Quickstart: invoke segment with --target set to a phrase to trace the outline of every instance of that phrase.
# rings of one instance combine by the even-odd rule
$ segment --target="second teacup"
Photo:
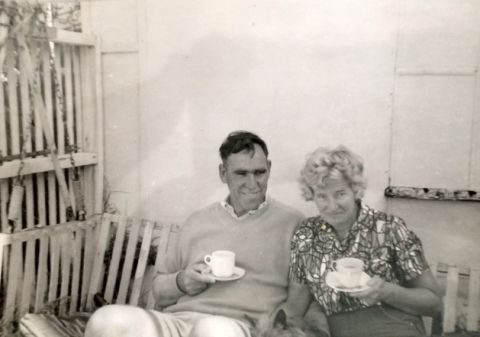
[[[235,262],[235,253],[231,251],[225,250],[217,250],[208,255],[204,256],[204,262],[212,269],[212,274],[218,277],[227,277],[231,276],[234,272]]]
[[[351,288],[359,286],[360,280],[363,272],[364,264],[362,260],[355,258],[348,257],[339,259],[333,262],[333,265],[337,272],[337,278],[341,285],[348,288]]]

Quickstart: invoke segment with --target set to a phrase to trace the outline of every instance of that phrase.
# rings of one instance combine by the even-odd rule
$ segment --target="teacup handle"
[[[333,261],[332,264],[332,266],[333,270],[337,271],[337,261]]]
[[[210,266],[212,261],[212,256],[210,255],[206,255],[204,258],[204,262],[208,265]]]

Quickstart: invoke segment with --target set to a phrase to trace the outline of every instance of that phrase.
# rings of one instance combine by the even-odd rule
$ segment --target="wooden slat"
[[[73,153],[73,149],[71,147],[75,144],[74,131],[73,100],[74,102],[73,94],[72,61],[72,52],[71,47],[67,45],[63,45],[62,47],[64,58],[63,66],[64,72],[64,84],[65,88],[64,95],[64,114],[63,119],[65,119],[66,135],[67,136],[66,143],[66,152],[70,154]],[[73,203],[73,209],[75,213],[77,210],[77,206],[75,203],[74,191],[72,187],[72,177],[73,171],[68,173],[70,199]],[[76,166],[76,162],[74,165]]]
[[[467,325],[467,331],[478,331],[479,325],[478,326],[479,314],[479,299],[480,277],[480,270],[476,268],[472,268],[470,274],[469,282],[468,299]]]
[[[46,122],[49,130],[54,130],[53,104],[52,81],[50,67],[50,55],[49,46],[42,51],[43,87],[44,92],[43,96],[45,107]],[[56,180],[54,172],[48,172],[47,175],[48,197],[48,225],[55,225],[57,222],[56,187]],[[35,113],[37,117],[39,117],[40,121],[39,125],[43,124],[42,123],[39,113]],[[36,104],[36,109],[43,109]],[[34,167],[39,167],[37,163]],[[50,166],[47,170],[50,171]],[[51,161],[49,157],[49,164]]]
[[[138,236],[141,224],[138,219],[133,219],[130,229],[129,234],[129,238],[126,251],[120,284],[118,294],[115,303],[125,304],[127,299],[127,294],[131,280],[133,264],[137,244],[138,240]]]
[[[18,275],[20,275],[22,260],[22,243],[18,242],[12,243],[11,250],[9,268],[7,287],[6,286],[7,291],[4,304],[5,302],[3,317],[6,322],[12,321],[15,315],[15,312],[17,300],[17,287],[21,287],[18,281],[19,281]]]
[[[36,186],[37,190],[36,199],[37,203],[36,204],[38,217],[37,224],[45,225],[47,224],[46,207],[46,200],[45,175],[41,173],[36,175]],[[34,147],[36,151],[43,150],[45,149],[44,145],[43,132],[41,125],[41,121],[38,113],[34,113],[33,116],[35,126],[34,133]],[[39,88],[41,88],[42,79],[40,75],[40,71],[43,67],[43,56],[48,45],[43,45],[43,46],[39,44],[39,52],[40,52],[38,61],[39,63],[38,67],[39,71],[35,74],[37,83]],[[39,111],[38,103],[34,99],[34,107],[35,111]]]
[[[100,286],[101,277],[104,261],[105,252],[110,231],[110,223],[111,217],[107,215],[104,215],[101,222],[97,239],[93,265],[87,299],[87,308],[91,305],[93,296],[98,290]]]
[[[47,267],[48,259],[48,244],[49,244],[47,236],[43,236],[40,240],[40,246],[38,264],[37,280],[35,301],[35,305],[34,307],[35,311],[39,311],[43,306],[45,302],[46,293],[47,287],[47,281],[48,265]]]
[[[81,81],[82,109],[82,114],[80,123],[83,125],[82,142],[81,140],[82,151],[91,152],[96,151],[95,134],[95,114],[100,113],[95,110],[96,97],[95,96],[95,81],[94,70],[92,66],[94,59],[92,55],[93,53],[90,48],[82,48],[79,53]],[[84,176],[85,186],[84,190],[85,196],[85,206],[87,214],[92,214],[96,213],[97,205],[94,183],[95,185],[95,170],[91,167],[84,167]]]
[[[64,96],[62,83],[63,75],[61,60],[62,53],[62,49],[60,45],[55,45],[54,72],[55,76],[53,80],[54,80],[55,99],[55,103],[56,111],[55,109],[56,130],[57,134],[56,143],[59,155],[65,153],[65,124],[63,120],[64,108]]]
[[[444,300],[444,307],[443,330],[444,333],[454,332],[455,328],[456,318],[456,303],[458,291],[458,285],[459,281],[458,272],[458,268],[455,266],[450,266],[447,275],[447,279],[446,292]]]
[[[7,180],[0,180],[0,215],[1,227],[0,229],[2,233],[6,233],[10,232],[10,229],[7,216],[8,216],[8,211],[9,189],[9,184]]]
[[[112,302],[114,290],[116,284],[119,265],[123,247],[126,228],[126,218],[121,218],[118,224],[115,236],[111,259],[109,262],[109,268],[107,276],[108,276],[105,290],[104,297],[108,302]]]
[[[74,221],[66,223],[62,223],[51,226],[46,226],[42,227],[38,226],[34,228],[25,230],[11,234],[5,236],[9,237],[12,243],[17,242],[21,242],[26,241],[32,238],[38,239],[44,235],[54,236],[55,235],[60,235],[69,232],[78,228],[94,227],[95,225],[94,219],[90,219],[87,221]]]
[[[65,80],[65,100],[66,126],[66,131],[70,142],[66,145],[71,145],[75,144],[74,125],[74,105],[73,107],[74,100],[73,93],[72,60],[72,49],[68,46],[63,46],[64,54],[64,58]]]
[[[159,240],[156,246],[157,250],[157,253],[155,261],[154,269],[155,273],[160,271],[161,266],[165,265],[166,261],[166,256],[171,230],[171,224],[163,224],[160,226],[156,226],[155,229],[160,229]],[[153,309],[155,305],[155,300],[151,292],[148,297],[147,302],[146,309]]]
[[[47,175],[48,191],[48,222],[50,226],[52,226],[56,224],[58,219],[57,214],[57,201],[56,197],[57,195],[57,191],[55,173],[51,172],[50,171]]]
[[[71,248],[73,244],[73,232],[65,232],[61,237],[61,281],[60,298],[65,299],[69,294],[69,289],[71,273],[71,261],[72,257]],[[60,307],[60,313],[65,315],[66,311],[66,305],[65,300]]]
[[[13,53],[14,48],[13,48],[11,40],[7,40],[6,48],[7,52],[6,57],[6,63],[8,82],[8,91],[9,113],[10,128],[11,142],[11,154],[20,154],[20,144],[19,121],[19,113],[18,106],[17,87],[18,77],[14,68],[15,57]]]
[[[2,80],[0,83],[0,150],[2,155],[7,155],[7,139],[6,116],[4,90],[4,85]],[[3,68],[5,57],[5,49],[0,47],[0,71],[3,72]]]
[[[138,305],[138,303],[143,283],[146,266],[148,261],[148,257],[150,249],[152,238],[154,223],[150,221],[144,221],[144,229],[141,247],[139,257],[137,261],[137,266],[134,278],[130,297],[129,304],[134,306]]]
[[[82,284],[80,304],[80,310],[85,310],[86,306],[86,302],[89,288],[91,276],[91,271],[93,266],[94,250],[94,244],[95,242],[94,237],[94,233],[92,228],[87,228],[85,234],[84,253],[83,257],[82,276]]]
[[[82,97],[81,75],[80,62],[80,47],[75,47],[73,55],[73,63],[74,85],[74,93],[75,102],[74,100],[75,114],[75,119],[76,137],[75,141],[80,150],[83,150],[83,120]]]
[[[31,303],[33,288],[34,290],[36,268],[34,259],[35,249],[35,240],[28,240],[24,266],[23,285],[21,293],[20,314],[22,315],[29,311]]]
[[[0,243],[0,284],[2,284],[2,282],[1,282],[3,279],[2,275],[3,259],[4,247],[7,246],[2,243]],[[1,305],[0,307],[1,309]]]
[[[5,108],[4,85],[2,80],[0,83],[0,147],[1,155],[7,155],[7,129],[6,116],[7,116]],[[8,231],[7,208],[8,196],[8,186],[6,181],[0,181],[0,231],[4,233]],[[3,71],[3,67],[5,58],[5,49],[0,47],[0,71],[4,72]],[[0,277],[1,279],[1,272]]]
[[[62,53],[62,47],[56,43],[55,48],[55,55],[53,64],[55,77],[53,78],[54,84],[55,96],[55,106],[56,136],[56,143],[58,154],[65,154],[65,124],[63,120],[64,108],[64,97],[62,79],[63,81],[63,74],[61,61]],[[69,197],[69,194],[65,195],[62,190],[68,193],[68,188],[64,188],[60,186],[61,197],[59,199],[59,212],[60,222],[66,222],[66,204],[64,204],[70,200],[64,200]]]
[[[52,171],[54,168],[50,157],[39,157],[35,158],[26,158],[24,161],[24,167],[22,172],[24,175]],[[16,176],[20,165],[20,160],[12,160],[4,163],[0,167],[0,179],[10,178]],[[94,165],[98,162],[96,153],[75,153],[73,155],[76,166]],[[60,168],[65,169],[73,167],[70,162],[70,155],[59,155],[58,158]]]
[[[467,201],[480,202],[480,190],[458,190],[441,188],[425,187],[390,186],[385,189],[384,193],[386,197],[397,198],[407,198],[411,199],[443,201],[445,200],[462,201]]]
[[[58,298],[58,291],[59,273],[60,251],[60,237],[61,237],[60,233],[55,233],[50,236],[50,267],[48,301],[48,303]]]
[[[83,168],[83,175],[85,183],[84,190],[85,203],[86,213],[89,214],[94,214],[95,200],[94,184],[95,182],[94,175],[94,171],[93,167],[89,166],[87,166]]]
[[[103,141],[104,137],[103,114],[103,99],[102,70],[101,39],[97,36],[95,46],[93,50],[95,56],[94,60],[95,74],[95,99],[96,97],[95,114],[96,119],[95,122],[95,147],[98,154],[98,162],[95,168],[95,181],[94,185],[95,189],[95,202],[94,209],[95,213],[100,213],[103,209],[103,194],[104,184],[103,180],[104,174],[104,150]]]
[[[93,46],[96,40],[95,35],[64,30],[53,27],[48,27],[47,30],[48,37],[50,41],[56,42],[64,44],[78,45],[87,46]]]
[[[72,314],[77,311],[78,302],[80,291],[80,283],[81,261],[82,244],[83,242],[84,230],[75,230],[74,233],[74,241],[72,246],[73,250],[72,258],[73,274],[72,278],[70,296],[71,300],[69,313]]]

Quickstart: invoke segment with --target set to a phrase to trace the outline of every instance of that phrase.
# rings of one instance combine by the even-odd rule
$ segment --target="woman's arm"
[[[378,277],[373,277],[367,284],[370,288],[361,292],[350,294],[353,297],[363,299],[370,303],[383,302],[406,312],[417,315],[422,315],[433,316],[442,310],[442,292],[430,270],[426,270],[418,277],[410,282],[406,288],[399,285],[387,282]]]

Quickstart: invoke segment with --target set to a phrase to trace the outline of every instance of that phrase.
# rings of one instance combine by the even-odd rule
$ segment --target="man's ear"
[[[226,175],[226,169],[224,164],[222,163],[220,164],[219,165],[219,176],[222,182],[225,183],[227,182]]]

